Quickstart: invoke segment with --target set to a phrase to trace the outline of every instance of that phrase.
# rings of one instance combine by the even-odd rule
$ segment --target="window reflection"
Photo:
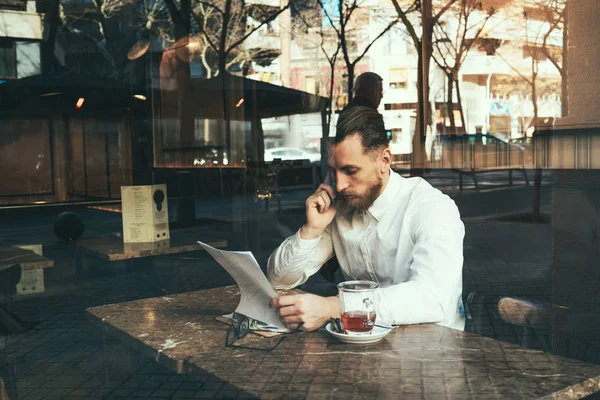
[[[327,171],[327,144],[335,135],[339,113],[356,98],[356,78],[367,71],[381,76],[381,102],[376,108],[383,116],[393,158],[391,166],[405,177],[420,176],[456,201],[466,227],[463,299],[472,293],[472,311],[483,316],[474,333],[600,364],[597,318],[598,180],[599,157],[598,6],[594,0],[205,0],[47,0],[0,0],[0,252],[31,249],[41,263],[17,283],[15,268],[1,277],[0,305],[16,316],[26,331],[39,322],[39,333],[56,339],[55,351],[82,355],[78,340],[58,340],[52,326],[101,340],[100,332],[81,323],[88,307],[204,289],[233,283],[203,252],[144,256],[142,260],[114,260],[115,243],[122,245],[121,186],[166,184],[170,232],[191,240],[190,247],[207,235],[231,249],[252,251],[262,268],[275,246],[303,224],[305,199],[323,182]],[[0,381],[10,382],[8,397],[18,388],[22,375],[6,377],[4,370],[30,365],[15,355],[25,352],[0,328],[0,357],[14,357],[0,368]],[[523,305],[553,318],[544,329],[524,325],[521,318],[498,317],[499,298],[511,297],[503,303]],[[105,247],[86,259],[80,243],[102,239]],[[143,316],[148,326],[160,323],[161,313],[148,312]],[[50,362],[51,354],[31,354],[36,365]],[[108,352],[136,355],[111,343]],[[323,288],[330,283],[316,279],[308,288]]]

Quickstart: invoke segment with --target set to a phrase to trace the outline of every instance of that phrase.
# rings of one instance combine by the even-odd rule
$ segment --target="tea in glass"
[[[338,284],[341,318],[344,328],[346,334],[365,335],[370,334],[375,324],[376,318],[376,314],[374,305],[375,291],[378,287],[377,282],[367,281],[349,281]]]

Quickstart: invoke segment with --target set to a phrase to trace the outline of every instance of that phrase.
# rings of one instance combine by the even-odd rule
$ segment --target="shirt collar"
[[[389,204],[393,202],[396,198],[400,188],[401,184],[403,178],[397,173],[390,169],[390,176],[386,186],[381,194],[374,202],[368,210],[368,211],[378,222],[386,210]]]

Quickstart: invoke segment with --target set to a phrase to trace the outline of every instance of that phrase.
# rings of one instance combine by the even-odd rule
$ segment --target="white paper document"
[[[273,328],[278,328],[282,331],[287,331],[275,309],[270,308],[269,304],[272,298],[276,297],[276,293],[272,286],[265,276],[252,253],[248,251],[225,251],[217,249],[202,242],[198,241],[201,246],[229,273],[236,282],[240,290],[241,296],[240,302],[235,311],[246,316],[266,324],[267,330],[277,330]]]

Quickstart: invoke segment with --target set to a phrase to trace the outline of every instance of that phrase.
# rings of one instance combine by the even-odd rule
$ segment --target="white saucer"
[[[359,344],[365,344],[377,342],[382,339],[392,331],[392,329],[384,328],[376,326],[373,329],[370,335],[365,335],[343,334],[337,332],[333,330],[331,323],[326,324],[326,330],[333,336],[337,338],[341,341],[346,343]]]

